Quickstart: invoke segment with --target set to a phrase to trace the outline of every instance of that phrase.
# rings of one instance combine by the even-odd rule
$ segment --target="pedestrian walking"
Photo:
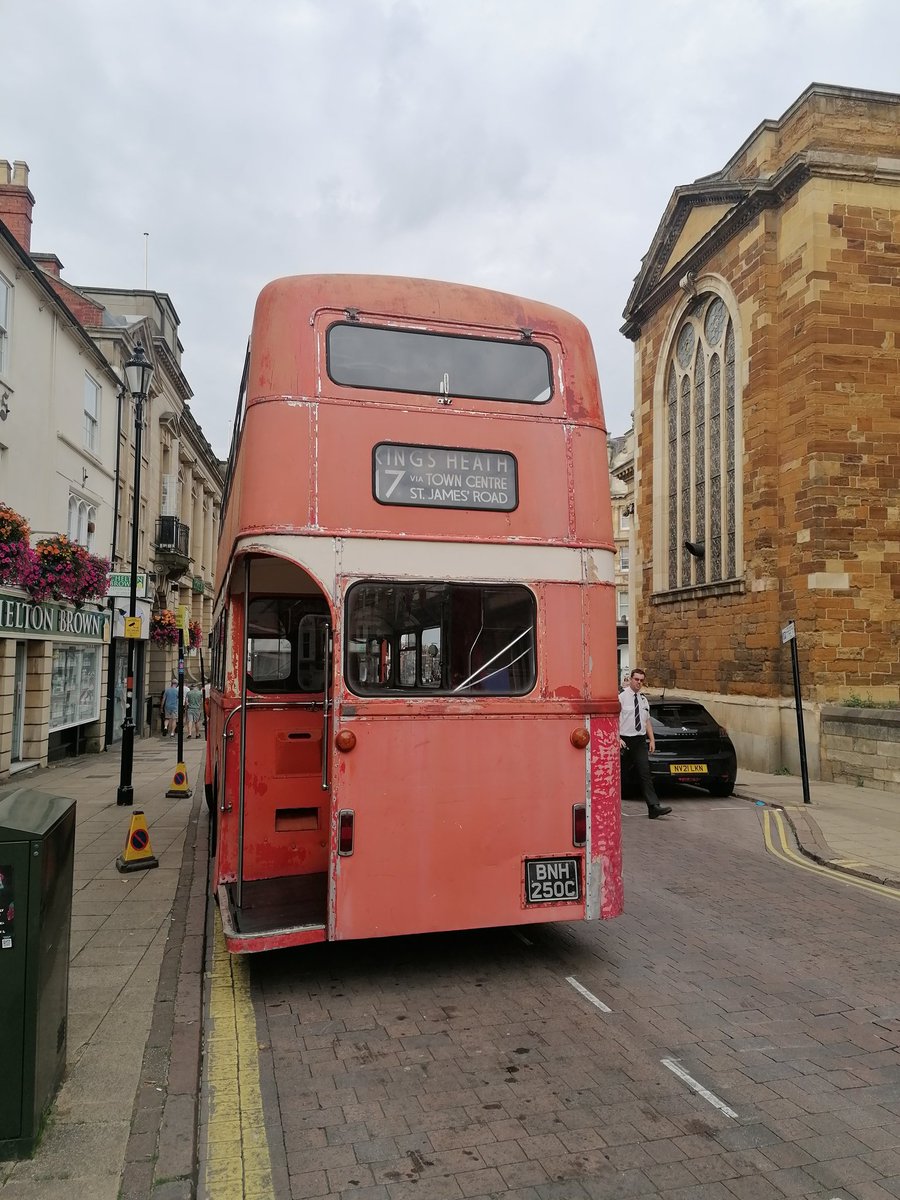
[[[649,755],[655,748],[655,740],[650,718],[649,703],[642,691],[646,674],[642,669],[638,668],[631,671],[627,684],[620,693],[620,713],[619,724],[620,746],[629,757],[640,783],[643,795],[648,807],[648,818],[653,819],[669,814],[672,807],[660,805],[650,774]]]
[[[203,711],[203,694],[198,684],[192,683],[186,698],[187,738],[197,738],[201,736],[200,729]]]
[[[178,717],[178,710],[179,692],[177,681],[173,676],[170,685],[163,692],[161,698],[161,711],[165,724],[164,736],[174,737],[176,732]]]

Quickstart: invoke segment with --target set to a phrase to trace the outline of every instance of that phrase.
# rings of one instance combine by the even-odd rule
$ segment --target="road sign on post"
[[[782,644],[790,643],[793,683],[797,724],[803,798],[804,804],[811,804],[802,705],[798,658],[797,641],[795,624],[792,619],[781,630]]]

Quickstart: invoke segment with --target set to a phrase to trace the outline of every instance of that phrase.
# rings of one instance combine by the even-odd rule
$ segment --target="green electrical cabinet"
[[[46,1112],[52,1102],[66,1066],[68,984],[75,832],[75,801],[23,787],[0,787],[0,1032],[0,1160],[31,1155],[35,1149]]]

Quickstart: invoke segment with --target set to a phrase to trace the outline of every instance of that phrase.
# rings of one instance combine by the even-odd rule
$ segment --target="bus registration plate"
[[[574,857],[525,860],[526,903],[553,903],[577,901],[581,898],[580,879],[580,859]]]

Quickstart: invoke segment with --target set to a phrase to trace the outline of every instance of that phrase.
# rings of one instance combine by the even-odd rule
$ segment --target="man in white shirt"
[[[637,668],[631,672],[626,685],[620,693],[620,719],[619,723],[620,745],[629,757],[639,780],[644,798],[648,807],[648,818],[655,819],[671,812],[671,806],[661,806],[651,779],[648,753],[654,751],[655,743],[647,698],[642,692],[645,676],[643,669]]]

